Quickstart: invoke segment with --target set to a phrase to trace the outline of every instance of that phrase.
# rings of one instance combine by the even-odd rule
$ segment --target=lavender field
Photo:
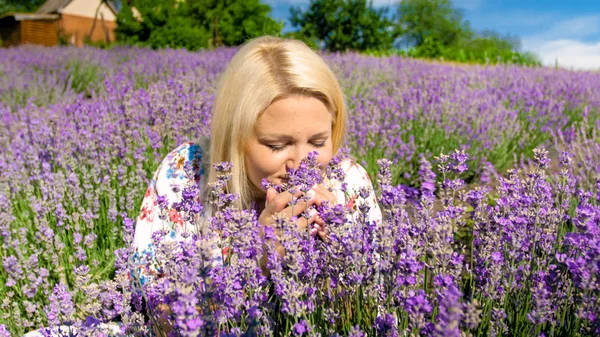
[[[383,336],[414,335],[451,336],[597,336],[600,330],[600,73],[508,66],[473,66],[431,63],[398,57],[377,58],[356,54],[323,55],[337,74],[346,96],[349,110],[347,149],[367,170],[376,186],[385,221],[379,228],[360,219],[345,224],[343,211],[334,207],[323,211],[331,222],[331,244],[318,243],[283,221],[280,225],[289,258],[272,261],[272,279],[261,276],[256,254],[241,237],[262,241],[252,224],[251,214],[238,210],[236,221],[221,223],[235,234],[228,239],[238,258],[226,268],[208,271],[197,261],[206,238],[195,236],[165,268],[165,279],[145,302],[151,324],[164,303],[170,306],[171,336],[212,335]],[[194,53],[178,50],[40,48],[25,47],[0,50],[0,295],[0,336],[17,336],[42,327],[71,324],[89,335],[99,335],[96,322],[121,321],[123,334],[150,335],[152,331],[141,314],[141,298],[131,291],[126,263],[135,219],[152,173],[166,154],[180,144],[207,136],[218,76],[235,52],[234,48]],[[170,257],[174,247],[156,247]]]

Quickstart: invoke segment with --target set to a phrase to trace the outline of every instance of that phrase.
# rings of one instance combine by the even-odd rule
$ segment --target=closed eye
[[[273,145],[265,144],[271,151],[276,152],[282,151],[285,147],[285,145]]]

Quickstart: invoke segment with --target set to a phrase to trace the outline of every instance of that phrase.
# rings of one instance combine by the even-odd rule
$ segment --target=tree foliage
[[[307,11],[303,11],[297,7],[291,7],[291,22],[294,27],[299,27],[298,35],[313,41],[331,51],[355,50],[359,51],[371,49],[391,49],[395,36],[395,32],[392,21],[385,16],[387,8],[378,9],[374,8],[371,1],[363,0],[312,0]]]
[[[536,56],[530,53],[520,53],[520,40],[512,36],[503,36],[493,31],[487,30],[480,32],[474,32],[468,21],[464,20],[461,11],[455,8],[451,0],[403,0],[397,6],[396,27],[398,34],[408,47],[406,54],[413,57],[441,58],[463,62],[494,63],[512,63],[534,65],[539,65],[540,63]]]
[[[278,22],[270,17],[271,6],[262,3],[258,0],[231,0],[227,1],[219,0],[188,0],[190,7],[190,13],[195,20],[199,23],[201,27],[210,32],[214,39],[214,45],[218,46],[222,45],[231,46],[239,45],[249,39],[264,35],[279,35],[283,26],[283,22]]]
[[[467,21],[465,21],[461,12],[455,8],[450,0],[403,0],[398,4],[397,11],[397,28],[404,39],[409,43],[417,47],[427,43],[427,40],[438,42],[445,46],[452,45],[461,39],[468,38],[473,34]]]
[[[9,12],[33,12],[37,10],[42,4],[46,2],[46,0],[0,0],[0,15]]]
[[[249,39],[263,35],[279,35],[283,26],[283,22],[277,22],[269,16],[270,7],[259,0],[134,0],[129,4],[124,4],[117,18],[117,26],[116,35],[119,40],[129,44],[149,45],[153,48],[171,47],[176,48],[182,47],[191,50],[213,47],[238,45]]]

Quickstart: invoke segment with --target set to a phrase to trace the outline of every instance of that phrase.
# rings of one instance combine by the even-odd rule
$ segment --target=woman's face
[[[267,179],[270,183],[281,184],[285,179],[287,168],[297,168],[301,160],[307,156],[309,152],[318,151],[318,160],[323,166],[327,165],[333,156],[332,135],[332,115],[321,101],[313,97],[294,95],[274,101],[260,117],[255,125],[254,132],[246,145],[245,162],[249,178],[254,185],[262,190],[261,185],[262,180]]]

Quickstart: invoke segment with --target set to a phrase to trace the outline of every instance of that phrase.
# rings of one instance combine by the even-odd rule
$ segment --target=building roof
[[[65,7],[73,0],[48,0],[35,12],[41,14],[47,14],[58,13]],[[116,8],[114,1],[108,0],[104,1],[113,13],[116,15],[118,14],[117,6]]]
[[[45,14],[55,13],[59,12],[62,8],[66,7],[72,0],[47,0],[36,12],[36,13]]]
[[[55,14],[50,14],[28,13],[16,13],[11,12],[3,14],[1,17],[0,15],[0,20],[10,17],[13,17],[15,21],[36,20],[54,20],[59,19],[59,15]]]

